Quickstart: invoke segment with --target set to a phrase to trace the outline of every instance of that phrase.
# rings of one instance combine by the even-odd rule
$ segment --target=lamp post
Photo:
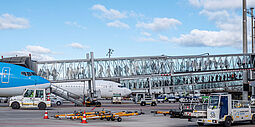
[[[246,54],[247,52],[247,13],[246,4],[246,0],[243,0],[243,54]],[[248,100],[248,93],[249,89],[248,78],[248,72],[249,71],[245,70],[243,72],[243,89],[242,96],[243,100]]]

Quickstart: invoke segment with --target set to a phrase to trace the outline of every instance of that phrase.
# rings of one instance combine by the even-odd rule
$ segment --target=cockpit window
[[[119,88],[123,88],[125,86],[119,85],[118,86]]]
[[[27,72],[21,72],[21,75],[27,76],[26,73]]]
[[[21,72],[21,75],[28,76],[36,76],[38,75],[34,72]]]
[[[33,76],[37,76],[38,75],[34,72],[31,72]]]
[[[32,76],[32,73],[30,72],[26,72],[27,74],[27,76]]]

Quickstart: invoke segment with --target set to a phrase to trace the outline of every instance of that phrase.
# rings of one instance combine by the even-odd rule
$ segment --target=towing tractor
[[[207,114],[206,118],[201,118],[197,120],[198,125],[211,124],[211,125],[216,124],[221,124],[226,127],[230,127],[232,123],[237,122],[250,121],[253,125],[255,122],[255,116],[248,101],[236,100],[232,100],[232,98],[231,94],[211,94],[213,95],[209,96],[209,103],[207,109]]]
[[[51,102],[49,98],[49,96],[47,93],[48,96],[46,96],[46,90],[44,89],[26,89],[23,94],[23,95],[11,97],[9,102],[9,106],[13,108],[11,109],[28,108],[40,108],[38,109],[43,110],[49,107],[51,107]]]

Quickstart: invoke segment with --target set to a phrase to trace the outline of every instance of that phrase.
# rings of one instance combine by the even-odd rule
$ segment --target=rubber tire
[[[226,118],[223,124],[224,127],[230,127],[231,125],[231,124],[232,121],[230,117],[226,117]]]
[[[56,104],[57,106],[61,106],[62,103],[59,101],[57,101]]]
[[[122,120],[121,116],[120,118],[119,116],[117,119],[118,122],[121,122]]]
[[[111,118],[111,121],[115,121],[115,118]]]
[[[106,120],[109,121],[111,120],[111,117],[107,117]]]
[[[40,110],[45,110],[46,108],[46,104],[42,102],[38,104],[39,111]]]
[[[204,126],[204,123],[197,123],[199,127],[200,126]]]
[[[101,102],[96,102],[96,107],[101,107]]]
[[[255,124],[255,115],[252,116],[251,124]]]
[[[142,103],[139,105],[144,106],[147,104],[145,102],[140,102]]]
[[[17,102],[13,102],[11,105],[12,109],[19,109],[20,108],[20,104]]]
[[[152,106],[156,106],[157,105],[156,102],[152,102],[151,105]]]

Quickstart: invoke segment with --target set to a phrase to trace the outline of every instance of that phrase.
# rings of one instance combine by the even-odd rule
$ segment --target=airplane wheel
[[[39,103],[38,108],[41,110],[45,110],[46,108],[46,104],[44,103]]]
[[[12,109],[19,109],[20,108],[20,104],[17,102],[13,102],[11,105]]]
[[[121,122],[122,120],[121,116],[120,118],[119,116],[117,119],[118,122]]]

